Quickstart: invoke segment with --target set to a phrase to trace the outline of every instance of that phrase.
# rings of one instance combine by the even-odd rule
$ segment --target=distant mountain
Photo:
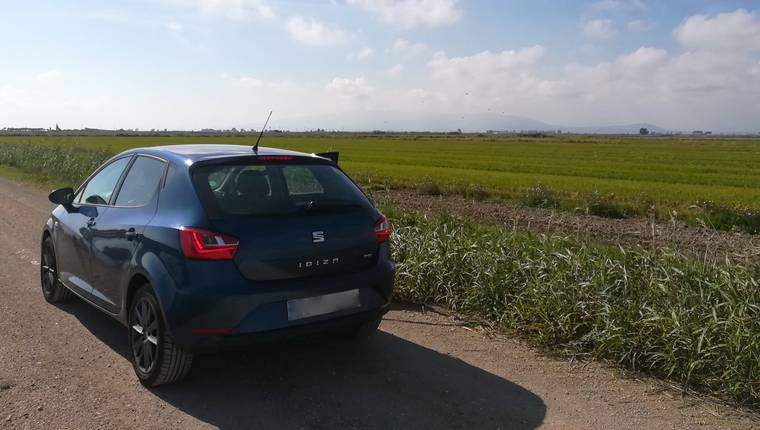
[[[362,111],[343,114],[333,114],[272,120],[271,128],[298,131],[320,129],[346,131],[371,131],[376,130],[409,132],[416,131],[446,132],[460,129],[465,132],[506,131],[557,131],[587,134],[638,134],[641,128],[647,128],[650,132],[665,133],[669,131],[653,124],[641,123],[622,125],[590,126],[573,126],[555,125],[525,117],[487,113],[459,116],[447,114],[425,113],[406,115],[395,112],[373,111]]]

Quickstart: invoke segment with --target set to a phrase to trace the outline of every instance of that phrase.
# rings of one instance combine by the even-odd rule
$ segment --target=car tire
[[[73,297],[73,293],[60,282],[54,245],[51,237],[49,236],[42,241],[40,263],[41,285],[44,298],[49,303],[57,303],[65,301]]]
[[[339,332],[340,336],[345,339],[351,341],[361,341],[369,339],[377,332],[383,317],[378,317],[360,324],[353,325],[345,328]]]
[[[192,354],[179,348],[172,337],[168,332],[157,299],[150,285],[145,284],[136,292],[129,309],[128,322],[128,335],[130,355],[134,370],[141,384],[147,387],[155,387],[181,380],[189,373],[193,358]]]

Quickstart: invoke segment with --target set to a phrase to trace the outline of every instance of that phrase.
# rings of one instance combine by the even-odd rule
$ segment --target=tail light
[[[181,227],[179,231],[181,248],[184,256],[189,259],[216,260],[228,260],[232,259],[239,245],[239,240],[235,237],[229,235],[201,229],[188,227]]]
[[[389,239],[391,232],[391,228],[389,223],[384,215],[380,215],[380,218],[376,222],[374,228],[375,235],[379,244],[386,241]]]

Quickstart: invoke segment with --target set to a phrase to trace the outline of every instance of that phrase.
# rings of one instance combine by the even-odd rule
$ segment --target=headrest
[[[261,198],[266,197],[271,195],[271,192],[268,180],[263,172],[248,170],[240,174],[237,179],[237,189],[240,194],[248,197]]]

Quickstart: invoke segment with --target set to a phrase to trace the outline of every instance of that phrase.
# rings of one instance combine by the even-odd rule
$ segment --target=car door
[[[122,298],[121,290],[127,283],[135,257],[135,253],[141,241],[145,227],[151,220],[156,212],[160,185],[166,168],[166,162],[151,156],[139,155],[134,159],[117,192],[112,205],[99,218],[91,232],[92,264],[91,268],[93,293],[101,304],[113,312],[120,311]]]
[[[60,278],[67,286],[90,299],[92,298],[92,283],[90,267],[91,257],[91,232],[101,216],[108,210],[108,203],[112,196],[118,182],[132,157],[126,156],[113,161],[99,169],[80,189],[71,208],[57,212],[55,239]]]

